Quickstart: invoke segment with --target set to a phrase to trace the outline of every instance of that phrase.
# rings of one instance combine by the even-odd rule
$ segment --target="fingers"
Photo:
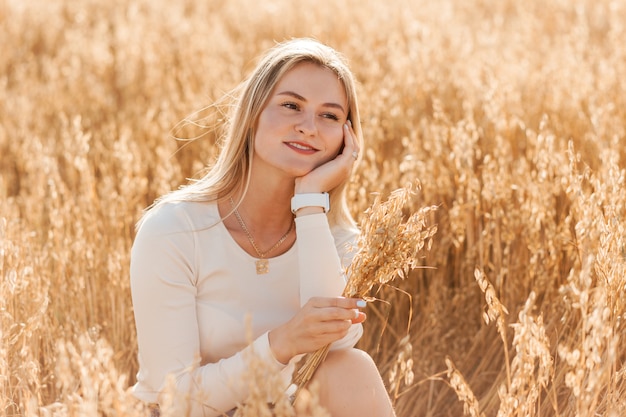
[[[344,149],[343,154],[350,156],[353,160],[353,162],[357,160],[359,155],[360,150],[358,144],[356,133],[354,131],[352,126],[351,121],[348,120],[344,125]]]
[[[358,311],[357,312],[357,317],[351,321],[353,323],[351,324],[356,324],[363,323],[366,319],[367,317],[365,313]]]
[[[365,300],[358,298],[334,297],[314,297],[309,300],[309,302],[312,306],[320,308],[327,307],[336,307],[346,309],[350,309],[365,308],[367,304]]]
[[[314,311],[314,313],[319,321],[327,321],[340,320],[349,321],[353,324],[360,323],[365,320],[366,315],[358,310],[366,307],[366,301],[356,298],[334,297],[324,298],[326,297],[314,297],[309,300],[308,304]]]
[[[350,135],[352,139],[353,143],[353,147],[355,152],[360,153],[359,142],[358,144],[357,136],[353,129],[351,121],[348,121]]]
[[[296,179],[294,193],[300,193],[330,191],[349,178],[355,162],[358,158],[359,149],[357,137],[350,124],[347,123],[343,125],[343,150],[334,158],[318,166],[307,174]]]
[[[366,315],[358,309],[366,307],[366,303],[363,299],[339,297],[315,297],[310,299],[296,315],[286,323],[269,332],[270,346],[275,357],[282,363],[286,363],[296,354],[314,351],[345,336],[353,324],[361,323],[366,319]]]

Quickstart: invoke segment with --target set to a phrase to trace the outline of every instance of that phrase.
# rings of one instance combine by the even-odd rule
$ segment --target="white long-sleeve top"
[[[139,370],[133,392],[139,399],[151,403],[158,403],[169,376],[175,381],[176,391],[194,397],[188,404],[191,416],[217,416],[235,407],[247,397],[248,388],[244,377],[249,350],[281,374],[288,387],[296,356],[287,366],[277,361],[270,350],[268,332],[289,320],[313,296],[340,296],[345,285],[344,270],[351,260],[350,245],[356,237],[356,231],[346,230],[331,233],[326,214],[313,214],[296,218],[296,243],[285,253],[269,260],[269,273],[257,276],[254,259],[237,244],[222,223],[215,203],[199,202],[165,203],[150,211],[139,228],[131,253],[131,289],[137,331]],[[362,335],[361,324],[352,325],[347,336],[332,345],[332,349],[353,347]],[[250,345],[250,330],[253,341]]]

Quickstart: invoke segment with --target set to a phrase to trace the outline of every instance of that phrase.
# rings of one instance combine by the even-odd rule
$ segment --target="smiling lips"
[[[312,154],[318,151],[318,150],[312,147],[302,143],[298,142],[285,142],[286,145],[299,153],[310,154]]]

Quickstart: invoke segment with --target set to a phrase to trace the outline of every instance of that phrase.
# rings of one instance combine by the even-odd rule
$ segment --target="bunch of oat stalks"
[[[431,249],[433,237],[437,231],[437,225],[428,225],[429,214],[436,210],[436,206],[423,207],[407,217],[405,208],[415,193],[414,188],[420,190],[420,184],[409,184],[392,192],[387,200],[383,202],[380,194],[376,194],[375,202],[367,209],[361,227],[361,232],[356,245],[356,254],[346,272],[349,278],[342,295],[346,297],[362,298],[369,301],[374,300],[370,294],[374,286],[384,285],[398,277],[404,279],[412,269],[422,266],[422,253]],[[299,392],[305,387],[327,355],[330,344],[304,357],[294,372],[293,383],[298,387],[295,397],[297,401]]]

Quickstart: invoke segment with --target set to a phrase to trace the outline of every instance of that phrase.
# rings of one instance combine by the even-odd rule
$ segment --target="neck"
[[[246,193],[240,203],[238,209],[250,229],[258,233],[262,233],[276,231],[285,231],[290,224],[293,218],[290,207],[290,200],[293,195],[294,185],[293,180],[273,181],[265,176],[261,181],[253,175]],[[242,197],[236,195],[233,199],[236,205]]]

